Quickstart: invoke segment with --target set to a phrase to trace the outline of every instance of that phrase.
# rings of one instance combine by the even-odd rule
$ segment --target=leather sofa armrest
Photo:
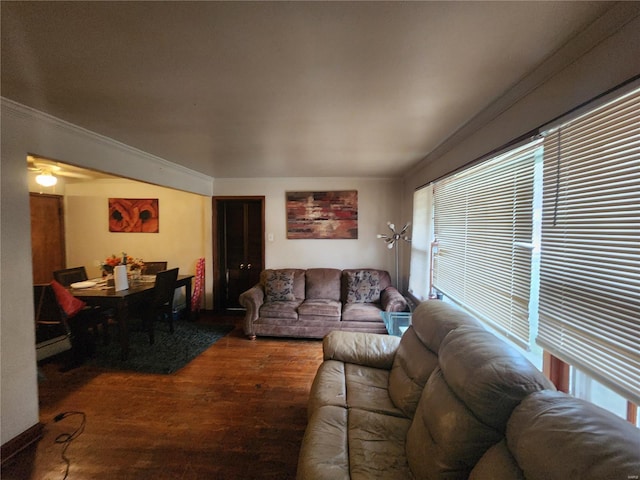
[[[260,308],[264,302],[264,292],[263,288],[259,283],[243,293],[239,296],[239,303],[246,308],[246,312],[243,325],[244,334],[251,338],[255,338],[255,331],[253,327],[254,323],[258,318]]]
[[[372,333],[339,331],[332,331],[323,338],[323,350],[324,360],[333,360],[390,370],[400,341],[400,337]]]
[[[407,302],[403,295],[398,291],[395,287],[389,286],[382,292],[381,297],[381,306],[384,311],[393,312],[401,312],[406,310],[407,306]]]

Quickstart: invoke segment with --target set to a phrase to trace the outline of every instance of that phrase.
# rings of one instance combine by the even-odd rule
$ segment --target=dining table
[[[121,348],[121,359],[126,360],[129,354],[129,334],[128,330],[129,316],[129,311],[132,306],[142,304],[150,299],[154,288],[155,280],[155,275],[144,275],[138,278],[132,278],[128,280],[128,289],[115,291],[115,285],[110,285],[110,281],[97,279],[92,286],[81,288],[70,287],[69,292],[89,305],[115,311],[114,319],[118,327],[118,335]],[[192,280],[195,275],[177,275],[176,288],[185,287],[186,307],[186,313],[183,314],[186,320],[191,320],[191,310]]]

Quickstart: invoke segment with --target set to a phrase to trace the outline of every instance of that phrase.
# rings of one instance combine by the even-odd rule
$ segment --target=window
[[[600,99],[600,106],[589,106],[560,120],[539,136],[538,140],[475,165],[433,184],[433,216],[424,210],[423,191],[415,192],[414,233],[421,224],[433,224],[437,253],[432,260],[433,287],[445,295],[445,300],[458,304],[518,346],[532,351],[527,355],[536,365],[541,346],[552,360],[571,393],[625,416],[638,425],[637,405],[640,401],[640,222],[640,89],[637,81],[612,100]],[[417,277],[414,268],[425,274],[430,269],[423,264],[429,240],[412,250],[411,278]]]
[[[637,404],[640,400],[640,199],[640,88],[561,126],[545,137],[542,233],[538,343],[552,354]]]
[[[434,222],[438,253],[434,256],[433,273],[433,286],[450,299],[462,306],[525,349],[530,345],[529,313],[530,309],[530,286],[534,272],[531,267],[535,244],[533,215],[535,194],[534,187],[536,164],[540,164],[542,151],[538,140],[449,177],[434,184]]]
[[[429,270],[430,266],[431,241],[432,235],[431,231],[432,203],[432,188],[429,186],[418,189],[414,192],[413,209],[413,224],[411,243],[411,257],[409,281],[409,293],[417,299],[421,301],[429,298],[430,280]]]

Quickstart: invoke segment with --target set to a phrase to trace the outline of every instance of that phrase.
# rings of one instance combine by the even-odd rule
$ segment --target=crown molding
[[[183,166],[169,161],[118,141],[19,103],[5,97],[0,97],[0,104],[2,108],[2,116],[8,115],[19,120],[26,121],[58,131],[65,136],[76,139],[89,145],[93,144],[97,149],[110,152],[115,155],[126,158],[130,161],[145,163],[145,168],[151,178],[135,178],[135,179],[168,186],[184,190],[190,190],[200,194],[211,195],[214,178]],[[133,178],[129,170],[123,171],[113,164],[105,165],[100,164],[99,169],[104,172]],[[191,187],[175,186],[175,179],[180,184],[184,183]],[[96,166],[86,163],[86,168],[96,168]],[[200,187],[193,190],[193,182]],[[45,155],[47,152],[29,152]],[[65,161],[62,157],[59,161]],[[161,178],[153,178],[157,176]]]

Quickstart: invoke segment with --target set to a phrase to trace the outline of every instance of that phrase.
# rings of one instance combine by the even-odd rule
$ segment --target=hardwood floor
[[[57,363],[47,363],[40,368],[45,378],[39,383],[40,421],[45,425],[43,438],[37,446],[10,459],[2,469],[2,478],[6,480],[63,479],[66,465],[61,455],[64,445],[54,442],[59,435],[73,432],[80,424],[81,416],[70,416],[55,423],[54,418],[61,412],[80,411],[86,414],[86,429],[65,450],[70,464],[68,479],[73,480],[98,479],[138,480],[145,479],[295,479],[299,448],[306,424],[306,409],[309,390],[317,368],[322,360],[322,341],[315,340],[257,338],[253,341],[246,339],[239,326],[181,370],[171,376],[107,371],[85,365],[65,373],[59,372]],[[239,317],[214,318],[202,315],[200,320],[239,324]]]

